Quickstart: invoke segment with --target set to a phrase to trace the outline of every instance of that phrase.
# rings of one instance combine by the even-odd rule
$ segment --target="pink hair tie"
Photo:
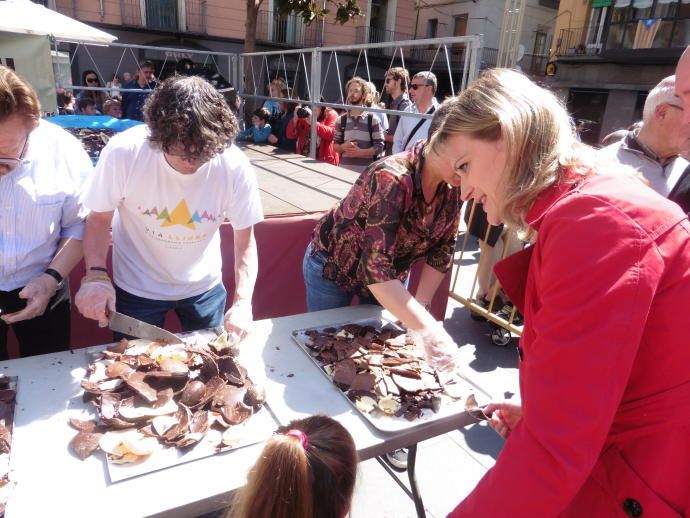
[[[297,438],[300,442],[302,447],[306,450],[309,444],[307,436],[303,431],[295,429],[291,429],[285,434],[288,436]]]

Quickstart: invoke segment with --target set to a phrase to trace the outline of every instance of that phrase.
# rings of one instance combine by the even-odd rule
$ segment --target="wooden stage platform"
[[[257,176],[265,216],[319,212],[327,210],[344,197],[358,177],[358,173],[297,154],[284,152],[270,145],[247,144],[240,146],[251,161]]]

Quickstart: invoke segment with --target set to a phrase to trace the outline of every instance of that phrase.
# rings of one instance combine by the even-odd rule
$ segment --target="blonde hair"
[[[0,121],[15,114],[20,114],[34,126],[38,124],[41,114],[40,103],[36,93],[30,84],[23,78],[13,70],[7,67],[0,65]]]
[[[247,485],[238,491],[226,518],[342,518],[349,509],[355,483],[358,458],[354,441],[346,429],[338,422],[327,416],[313,416],[305,419],[293,421],[286,426],[279,428],[276,433],[268,442],[248,476]],[[303,435],[303,442],[293,434],[294,430]]]
[[[501,212],[505,223],[515,228],[528,231],[525,219],[527,212],[541,192],[559,181],[573,181],[571,174],[566,174],[565,169],[579,175],[590,173],[594,155],[592,150],[586,146],[578,144],[572,122],[565,109],[553,94],[530,81],[526,76],[508,69],[491,69],[484,74],[459,95],[446,101],[448,113],[437,132],[431,137],[427,145],[434,152],[452,134],[465,134],[481,140],[496,141],[503,138],[506,149],[506,182],[504,186],[504,202]]]

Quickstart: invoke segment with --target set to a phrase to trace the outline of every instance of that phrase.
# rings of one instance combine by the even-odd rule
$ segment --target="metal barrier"
[[[491,333],[491,339],[494,344],[500,346],[508,345],[512,336],[520,336],[522,332],[522,317],[513,305],[504,305],[508,300],[502,300],[500,285],[493,275],[492,268],[496,261],[504,258],[522,248],[523,244],[517,237],[515,231],[504,227],[494,247],[488,245],[491,235],[498,232],[498,228],[488,225],[481,238],[472,235],[473,224],[481,219],[486,223],[486,217],[476,203],[465,207],[465,219],[468,223],[463,222],[458,238],[460,246],[455,255],[449,297],[461,303],[474,313],[474,319],[484,319],[488,322]],[[482,295],[487,299],[488,305],[480,303]],[[472,261],[465,260],[468,254],[473,254]],[[472,250],[475,244],[475,239],[478,250]],[[475,258],[478,252],[480,259]],[[462,277],[463,283],[458,283]]]
[[[482,48],[481,35],[374,43],[354,45],[248,53],[241,54],[233,77],[242,97],[251,99],[280,101],[285,99],[259,94],[272,78],[271,69],[277,70],[275,76],[281,75],[286,80],[289,93],[301,89],[305,96],[299,101],[312,107],[311,121],[310,156],[316,158],[316,106],[324,106],[342,110],[352,108],[345,103],[343,84],[362,70],[361,76],[374,83],[379,82],[381,92],[385,80],[385,71],[394,66],[420,71],[432,71],[437,67],[448,74],[449,93],[454,96],[478,76],[480,55]],[[375,107],[370,107],[367,111],[429,120],[433,115],[406,112]],[[321,101],[325,85],[329,79],[334,79],[331,90],[335,90],[337,102]],[[347,59],[354,68],[353,72],[346,74],[340,64]],[[429,59],[416,59],[414,49],[424,49]],[[381,77],[373,77],[372,66],[384,71]],[[463,51],[461,60],[457,59],[459,49]],[[336,74],[332,77],[331,70]]]

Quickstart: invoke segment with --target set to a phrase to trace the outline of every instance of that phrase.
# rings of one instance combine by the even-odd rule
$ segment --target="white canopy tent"
[[[117,37],[27,0],[0,0],[0,64],[10,66],[27,79],[38,93],[43,111],[51,112],[56,110],[56,84],[51,53],[49,37],[67,41],[106,45],[114,41]]]
[[[0,0],[0,31],[32,35],[54,36],[56,39],[80,42],[109,44],[118,38],[112,35],[28,0]]]

